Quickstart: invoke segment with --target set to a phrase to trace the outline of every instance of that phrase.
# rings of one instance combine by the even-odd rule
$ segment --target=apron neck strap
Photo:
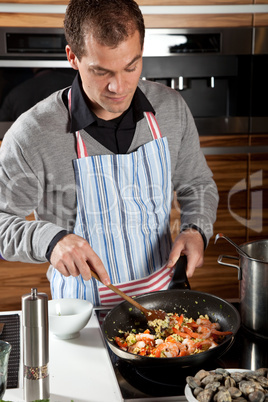
[[[75,132],[76,140],[77,153],[78,159],[79,159],[83,157],[87,157],[88,155],[86,147],[84,142],[81,136],[79,131],[77,131]],[[71,87],[68,92],[68,103],[69,113],[71,117]]]
[[[154,114],[151,112],[144,112],[144,117],[145,115],[150,130],[152,135],[153,139],[158,139],[162,137],[160,129]],[[81,136],[79,131],[76,131],[75,134],[76,137],[77,151],[78,158],[87,157],[88,155],[86,147],[84,142]],[[71,117],[71,87],[68,92],[68,103],[69,113]]]
[[[144,112],[144,114],[147,120],[148,125],[150,129],[153,139],[157,139],[162,138],[161,132],[157,121],[154,114],[151,112]]]

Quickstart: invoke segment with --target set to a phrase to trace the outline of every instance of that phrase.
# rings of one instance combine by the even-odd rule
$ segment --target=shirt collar
[[[82,88],[81,78],[78,72],[72,84],[71,101],[71,121],[70,132],[78,131],[87,127],[95,122],[96,120],[94,113],[90,109],[88,105],[86,100],[86,96]],[[144,112],[147,111],[155,112],[151,104],[139,87],[137,87],[136,91],[135,91],[131,105],[133,109],[135,122],[137,122],[144,117]]]

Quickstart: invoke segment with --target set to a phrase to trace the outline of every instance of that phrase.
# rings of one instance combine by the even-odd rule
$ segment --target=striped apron
[[[154,115],[150,112],[144,112],[153,140],[138,148],[135,152],[128,154],[88,156],[86,147],[79,131],[75,133],[78,159],[73,161],[77,192],[77,215],[74,229],[74,233],[86,239],[102,261],[110,277],[112,283],[130,296],[135,296],[149,292],[167,289],[170,279],[170,269],[165,267],[171,248],[171,239],[169,221],[171,205],[171,186],[170,157],[167,140],[161,136],[160,130]],[[81,275],[77,277],[65,277],[53,268],[51,280],[51,290],[53,298],[79,298],[91,301],[95,306],[116,304],[122,301],[121,297],[111,291],[93,278],[89,281],[84,281]]]

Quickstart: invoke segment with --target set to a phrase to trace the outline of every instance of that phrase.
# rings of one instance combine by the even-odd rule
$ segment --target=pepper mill
[[[48,328],[48,296],[44,293],[38,293],[36,288],[32,288],[30,294],[26,294],[22,296],[22,315],[23,337],[23,367],[24,389],[24,400],[27,402],[43,399],[49,399],[50,395],[49,388],[49,373],[48,369],[49,355]]]

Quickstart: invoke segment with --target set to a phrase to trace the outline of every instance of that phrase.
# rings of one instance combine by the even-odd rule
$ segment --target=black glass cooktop
[[[218,360],[208,361],[205,365],[185,368],[164,366],[158,367],[140,367],[129,362],[122,360],[113,353],[105,342],[122,397],[122,401],[130,402],[167,401],[186,401],[184,394],[184,390],[186,383],[186,376],[193,375],[200,369],[212,370],[219,367],[226,368],[240,368],[253,370],[263,367],[268,367],[268,355],[267,340],[256,336],[250,333],[245,329],[241,327],[229,349]],[[97,310],[96,312],[101,327],[101,322],[108,310]],[[234,306],[239,309],[239,303]]]

